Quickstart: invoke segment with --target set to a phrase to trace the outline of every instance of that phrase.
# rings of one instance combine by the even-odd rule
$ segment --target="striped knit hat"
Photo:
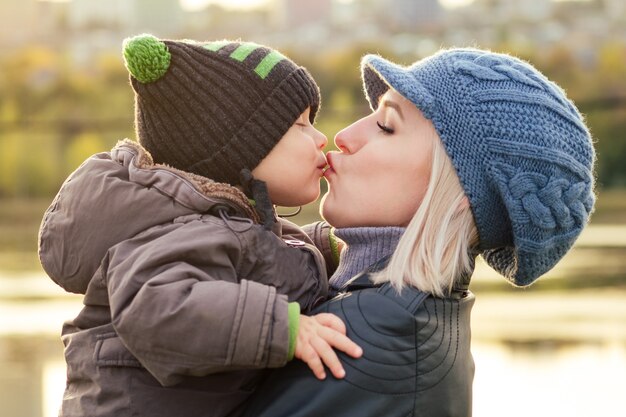
[[[161,40],[146,34],[126,39],[123,44],[123,53],[135,95],[135,125],[139,143],[148,150],[156,162],[234,185],[241,184],[240,175],[243,169],[253,170],[268,154],[307,107],[311,108],[309,119],[313,122],[320,104],[319,88],[306,69],[297,65],[277,51],[254,43],[228,41],[206,42]]]
[[[591,138],[583,118],[562,90],[529,64],[511,56],[473,49],[454,49],[443,51],[404,68],[373,54],[363,57],[361,68],[366,94],[372,108],[377,108],[380,97],[391,87],[415,104],[433,124],[456,170],[470,203],[479,234],[480,249],[486,262],[516,285],[527,285],[552,268],[571,247],[587,223],[595,202],[593,168],[595,156]]]

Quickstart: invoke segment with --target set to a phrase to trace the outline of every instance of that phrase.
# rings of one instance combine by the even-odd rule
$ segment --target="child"
[[[68,376],[61,416],[185,416],[190,415],[235,416],[264,374],[258,369],[282,366],[294,356],[308,363],[318,377],[323,377],[323,360],[337,378],[344,374],[332,346],[358,357],[360,349],[346,338],[344,325],[332,315],[302,316],[299,310],[308,311],[328,293],[325,261],[310,239],[294,225],[275,218],[272,203],[292,206],[312,202],[319,194],[319,180],[326,162],[322,151],[328,140],[312,126],[319,104],[319,89],[308,72],[274,50],[256,44],[236,42],[161,41],[150,35],[141,35],[124,41],[124,58],[135,94],[136,131],[139,143],[123,140],[110,152],[98,154],[88,159],[67,179],[44,217],[40,232],[39,252],[42,265],[51,278],[68,291],[85,294],[83,311],[62,327]]]

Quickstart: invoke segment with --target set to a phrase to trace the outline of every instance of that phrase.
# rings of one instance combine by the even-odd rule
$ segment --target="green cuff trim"
[[[336,266],[339,264],[340,256],[339,249],[336,236],[334,234],[334,229],[335,228],[331,229],[328,235],[332,258]]]
[[[287,361],[293,360],[295,353],[296,343],[299,326],[300,306],[297,302],[290,302],[288,305],[289,346]]]

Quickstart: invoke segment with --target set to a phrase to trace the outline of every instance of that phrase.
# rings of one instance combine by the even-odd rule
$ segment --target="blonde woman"
[[[467,290],[477,254],[515,286],[527,286],[559,262],[586,225],[594,205],[593,167],[595,159],[591,138],[580,114],[562,90],[529,64],[511,56],[473,49],[454,49],[440,52],[404,68],[375,55],[364,56],[361,67],[365,91],[373,112],[338,133],[334,140],[340,152],[328,153],[329,169],[324,173],[330,187],[322,205],[322,214],[346,243],[339,266],[329,282],[339,294],[316,310],[335,313],[346,323],[347,335],[363,348],[363,357],[356,360],[340,354],[346,372],[345,379],[315,380],[304,364],[293,363],[273,373],[253,398],[248,409],[249,416],[471,416],[473,364],[470,348],[470,312],[475,297]]]

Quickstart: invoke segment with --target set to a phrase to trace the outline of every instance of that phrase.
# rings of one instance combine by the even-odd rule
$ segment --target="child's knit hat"
[[[553,267],[571,247],[587,223],[595,202],[593,168],[595,156],[591,138],[583,118],[562,90],[529,64],[511,56],[472,49],[453,49],[439,52],[408,67],[401,67],[375,55],[367,55],[362,60],[361,68],[365,91],[372,108],[377,108],[381,96],[391,87],[415,104],[434,125],[455,168],[470,203],[478,231],[482,255],[488,264],[516,285],[528,285]]]
[[[243,169],[253,170],[268,154],[307,107],[311,108],[309,119],[313,122],[320,104],[319,88],[306,69],[297,65],[276,50],[252,43],[233,41],[206,42],[161,40],[146,34],[126,39],[123,44],[123,53],[135,95],[135,127],[139,142],[148,150],[156,162],[234,185],[241,184],[240,175]]]

